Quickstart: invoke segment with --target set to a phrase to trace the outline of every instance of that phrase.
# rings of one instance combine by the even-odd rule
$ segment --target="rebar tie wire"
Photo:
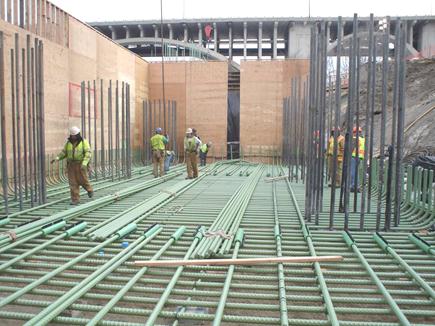
[[[229,240],[233,238],[233,234],[229,233],[227,235],[223,229],[219,229],[221,230],[213,231],[207,231],[203,233],[204,237],[209,238],[220,237],[224,239],[228,239]]]

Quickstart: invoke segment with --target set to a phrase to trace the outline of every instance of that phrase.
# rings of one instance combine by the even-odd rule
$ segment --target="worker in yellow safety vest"
[[[340,188],[341,183],[342,173],[342,169],[344,149],[345,138],[340,133],[340,127],[337,130],[337,163],[336,167],[335,186]],[[334,147],[335,127],[331,131],[330,137],[328,141],[327,150],[328,169],[329,173],[330,181],[331,179],[330,186],[332,183],[333,177],[334,155]]]
[[[93,189],[88,179],[88,174],[89,164],[91,157],[91,150],[89,142],[81,136],[79,128],[75,126],[70,129],[70,135],[62,150],[55,159],[51,161],[51,164],[59,160],[67,159],[67,171],[71,197],[71,205],[77,205],[80,201],[80,185],[87,191],[89,199],[93,197]]]
[[[185,158],[187,170],[187,175],[186,179],[192,179],[198,177],[197,156],[199,144],[193,133],[191,128],[186,129],[186,135],[184,139],[184,148]]]
[[[156,128],[155,135],[151,137],[150,141],[151,145],[152,152],[153,170],[154,177],[162,177],[165,173],[164,167],[165,151],[165,146],[168,142],[168,135],[162,135],[162,128]]]
[[[362,135],[362,128],[360,127],[357,129],[355,126],[353,129],[353,137],[352,141],[353,143],[353,147],[351,163],[351,192],[359,191],[359,188],[357,184],[357,179],[359,167],[360,166],[359,161],[364,159],[365,151],[365,139]],[[358,135],[358,141],[357,138],[357,133]]]
[[[206,161],[208,152],[212,145],[212,143],[210,142],[202,144],[199,148],[200,164],[200,166],[204,166],[206,165]]]

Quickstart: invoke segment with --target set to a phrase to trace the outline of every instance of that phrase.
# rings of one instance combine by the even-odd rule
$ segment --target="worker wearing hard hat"
[[[164,167],[165,153],[165,146],[169,141],[167,135],[162,135],[162,128],[157,128],[155,131],[155,135],[151,137],[150,141],[151,145],[152,152],[153,170],[154,177],[163,176],[165,173]]]
[[[208,152],[212,145],[212,144],[213,143],[210,142],[202,144],[199,148],[200,166],[204,166],[206,165],[206,161]]]
[[[330,185],[332,184],[333,180],[334,153],[334,139],[336,132],[337,134],[337,154],[335,183],[335,187],[341,187],[342,169],[344,149],[345,138],[340,134],[340,129],[339,127],[335,133],[335,128],[331,129],[330,137],[328,141],[327,149],[328,171],[331,182]]]
[[[67,171],[71,197],[71,204],[75,205],[79,204],[80,198],[80,185],[87,191],[89,199],[93,197],[93,189],[88,179],[88,174],[89,164],[91,157],[91,150],[89,142],[81,136],[79,127],[75,127],[70,128],[70,135],[62,150],[55,159],[51,161],[52,165],[56,161],[62,160],[66,158],[67,162]]]
[[[351,192],[360,191],[357,183],[358,169],[358,165],[361,166],[360,161],[364,159],[365,151],[365,139],[362,135],[362,128],[360,127],[357,129],[355,126],[353,129],[353,139],[352,137],[353,147],[351,163]],[[358,135],[358,141],[356,140]]]
[[[185,158],[187,170],[187,178],[185,179],[190,179],[198,177],[197,156],[198,149],[199,145],[195,136],[194,136],[191,128],[186,129],[186,135],[184,139],[184,148]]]

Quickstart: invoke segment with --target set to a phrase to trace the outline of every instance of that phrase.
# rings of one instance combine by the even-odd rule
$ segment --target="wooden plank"
[[[261,265],[265,264],[288,263],[302,263],[325,262],[335,262],[344,260],[342,256],[301,256],[299,257],[265,257],[257,258],[235,259],[207,259],[185,260],[171,260],[149,261],[135,261],[134,265],[138,266],[157,267],[172,267],[181,266],[218,265]]]

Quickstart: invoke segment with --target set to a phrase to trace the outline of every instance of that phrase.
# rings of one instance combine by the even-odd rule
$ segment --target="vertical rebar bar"
[[[112,80],[109,80],[109,88],[107,92],[107,121],[108,125],[107,126],[107,133],[109,144],[108,143],[109,159],[109,164],[110,170],[109,172],[111,176],[113,182],[115,175],[113,169],[113,124],[112,103]]]
[[[401,24],[402,29],[399,29],[400,38],[399,47],[399,73],[398,106],[397,115],[398,113],[397,130],[397,144],[395,180],[396,181],[395,190],[395,199],[394,222],[395,227],[400,225],[400,208],[402,197],[402,190],[403,171],[402,167],[403,153],[403,142],[404,144],[403,134],[405,118],[405,114],[406,100],[405,96],[406,88],[406,59],[405,55],[407,31],[403,21]]]
[[[33,162],[33,178],[34,198],[32,204],[37,202],[38,198],[38,190],[39,186],[38,173],[38,164],[37,155],[38,151],[37,146],[37,107],[36,98],[37,100],[36,93],[36,66],[35,59],[36,57],[35,48],[31,47],[31,64],[32,78],[31,82],[32,104],[32,109],[31,107],[32,113],[32,144],[33,150],[32,154]]]
[[[22,50],[22,107],[23,131],[23,158],[24,162],[23,166],[24,182],[24,191],[26,201],[29,195],[28,182],[28,160],[27,127],[28,129],[27,122],[27,93],[26,80],[27,76],[26,67],[26,51],[23,47]]]
[[[18,33],[15,33],[15,48],[14,52],[15,56],[15,102],[16,124],[16,129],[17,151],[17,173],[18,191],[19,209],[22,210],[23,208],[22,177],[22,166],[21,159],[22,161],[21,140],[21,129],[20,98],[20,60],[19,41],[19,37]]]
[[[122,80],[121,85],[121,163],[122,175],[125,176],[126,166],[126,161],[125,163],[126,157],[125,153],[126,141],[126,137],[125,116],[125,84]]]
[[[360,43],[361,39],[357,37],[356,57],[356,61],[355,68],[356,69],[355,78],[355,106],[356,111],[355,118],[356,122],[355,123],[356,132],[354,145],[355,157],[355,168],[354,193],[353,210],[356,214],[357,208],[358,194],[360,190],[359,183],[360,159],[360,139],[361,135],[360,130],[360,105],[359,101],[360,93],[360,64],[361,59],[360,48]]]
[[[93,106],[94,112],[93,111],[94,123],[94,143],[92,147],[93,147],[94,157],[94,176],[97,181],[98,179],[98,172],[97,174],[98,168],[98,151],[97,130],[97,95],[96,80],[93,80],[94,97],[93,102],[94,108]]]
[[[379,231],[381,218],[382,198],[384,187],[384,172],[385,150],[385,131],[386,125],[387,111],[388,79],[388,63],[389,41],[390,19],[391,18],[387,17],[387,25],[383,35],[382,45],[383,49],[382,70],[382,88],[381,111],[380,136],[380,142],[379,149],[380,153],[379,162],[378,185],[377,189],[378,195],[377,201],[376,222],[376,231]]]
[[[369,143],[372,143],[373,141],[370,137],[371,124],[371,120],[372,116],[370,111],[371,105],[372,86],[371,88],[372,81],[373,65],[375,65],[374,60],[373,53],[374,55],[373,48],[377,45],[374,42],[374,16],[371,12],[369,22],[368,49],[367,74],[367,92],[365,120],[365,143],[364,150],[363,169],[362,167],[363,173],[360,209],[360,230],[364,229],[366,206],[365,208],[366,198],[367,168],[368,162],[369,150]]]
[[[91,86],[90,81],[87,81],[87,120],[88,126],[87,135],[87,139],[91,145],[92,147],[92,138],[91,119]]]
[[[87,137],[86,136],[86,127],[85,104],[85,83],[83,80],[80,85],[81,89],[81,103],[80,101],[81,107],[80,105],[81,113],[81,133],[83,138]]]
[[[9,215],[9,207],[8,200],[9,202],[8,191],[8,171],[6,134],[6,122],[5,93],[5,71],[4,48],[4,35],[2,31],[0,31],[0,123],[1,131],[0,129],[2,162],[1,161],[2,167],[1,173],[2,177],[2,191],[3,195],[5,215]]]
[[[116,147],[115,152],[115,156],[116,174],[119,179],[120,177],[120,160],[119,162],[120,157],[119,153],[120,149],[120,136],[119,131],[120,133],[119,126],[119,82],[120,81],[116,80],[115,99],[115,135],[116,139],[115,146]]]
[[[33,137],[32,131],[34,127],[32,123],[33,115],[32,105],[33,101],[32,90],[32,84],[31,80],[34,78],[33,71],[31,67],[31,48],[30,41],[31,43],[30,35],[27,35],[26,40],[26,54],[27,76],[27,100],[28,122],[28,149],[29,179],[30,201],[31,207],[33,207],[34,197],[34,176],[33,153]]]
[[[334,124],[334,130],[333,153],[333,165],[331,183],[331,197],[330,204],[329,225],[329,229],[333,230],[334,226],[335,200],[336,196],[336,183],[338,166],[337,165],[341,163],[338,161],[338,138],[340,122],[341,104],[341,60],[342,38],[342,17],[339,15],[337,23],[337,36],[336,69],[335,92],[335,101]]]
[[[101,169],[102,177],[104,180],[106,173],[106,166],[105,162],[106,158],[105,153],[105,131],[104,110],[104,83],[102,78],[100,81],[100,125],[101,131],[100,129],[101,149]]]
[[[41,167],[41,191],[42,203],[45,204],[46,202],[46,168],[45,131],[45,119],[44,82],[44,51],[43,42],[39,40],[38,48],[39,52],[38,57],[39,61],[38,64],[39,94],[40,123],[40,140],[39,138],[40,149],[41,157],[40,155]]]

